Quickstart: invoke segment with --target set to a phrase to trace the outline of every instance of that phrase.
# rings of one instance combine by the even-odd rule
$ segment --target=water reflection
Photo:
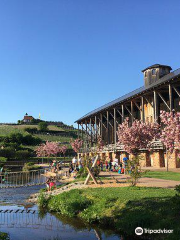
[[[30,240],[59,239],[77,240],[85,239],[89,240],[93,239],[104,240],[104,239],[111,240],[116,240],[121,238],[109,231],[105,231],[97,228],[97,227],[85,224],[85,223],[78,219],[74,219],[61,216],[53,215],[49,213],[43,215],[38,213],[36,205],[27,209],[23,207],[18,207],[15,205],[7,206],[0,206],[0,231],[9,233],[10,239],[15,240]]]

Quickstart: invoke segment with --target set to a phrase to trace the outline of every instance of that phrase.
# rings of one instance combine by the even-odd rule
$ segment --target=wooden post
[[[117,137],[116,130],[117,132],[116,118],[116,108],[114,108],[114,143],[116,146]]]
[[[85,126],[86,139],[86,149],[87,147],[88,138],[87,127],[87,120],[85,124],[86,128]]]
[[[96,144],[97,142],[97,117],[95,115],[95,132]]]
[[[172,87],[170,83],[169,86],[169,103],[170,111],[174,110],[173,109],[173,104],[172,91]]]
[[[90,129],[91,141],[91,148],[92,146],[92,119],[90,117]]]
[[[132,124],[134,120],[134,116],[133,105],[133,101],[131,101],[131,120]]]
[[[123,104],[121,105],[122,109],[122,124],[124,120],[124,105]]]
[[[107,111],[107,144],[109,144],[109,111]]]
[[[92,172],[89,168],[88,166],[87,168],[88,172],[91,177],[92,178],[94,183],[97,184],[98,184],[97,181],[94,176]]]
[[[141,119],[144,123],[145,120],[144,111],[144,97],[141,97]]]
[[[79,138],[79,122],[78,124],[78,140]]]
[[[90,174],[89,172],[88,175],[84,183],[85,186],[89,181],[91,175]],[[92,163],[92,167],[95,167],[96,164],[98,159],[98,155],[97,155],[93,164]]]
[[[158,122],[158,106],[157,93],[158,92],[154,91],[154,121],[157,122]]]
[[[102,125],[103,117],[101,113],[100,115],[100,131],[101,139],[103,139],[103,123]]]
[[[83,141],[83,123],[81,123],[81,137]]]

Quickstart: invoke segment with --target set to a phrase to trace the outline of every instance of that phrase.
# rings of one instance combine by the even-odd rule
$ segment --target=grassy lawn
[[[180,196],[175,196],[176,192],[170,189],[138,187],[123,187],[121,188],[99,188],[77,189],[54,196],[50,197],[47,201],[42,194],[39,199],[39,205],[44,207],[53,212],[57,212],[71,217],[79,217],[89,223],[94,223],[114,229],[130,237],[134,237],[134,229],[139,226],[146,228],[157,229],[161,228],[174,229],[174,233],[173,236],[165,235],[163,239],[178,239],[180,228],[179,221],[180,223],[180,217],[179,213],[180,209]]]
[[[20,129],[13,127],[15,126],[1,125],[0,126],[0,135],[3,136],[10,135],[12,133],[20,133],[24,134],[26,132],[22,129]]]
[[[151,171],[147,172],[144,176],[144,177],[155,178],[162,179],[171,180],[180,181],[180,173],[176,172],[172,172],[168,171],[170,172],[158,171]]]
[[[47,135],[40,134],[36,134],[35,136],[40,138],[45,141],[56,141],[65,142],[69,142],[70,141],[72,137],[57,136],[52,136],[47,134]]]
[[[38,124],[33,124],[35,125],[31,124],[27,124],[29,125],[19,125],[9,126],[7,127],[12,127],[16,129],[24,130],[26,128],[37,128],[38,130]],[[64,131],[64,129],[56,126],[54,125],[49,125],[48,128],[49,130],[54,131]]]

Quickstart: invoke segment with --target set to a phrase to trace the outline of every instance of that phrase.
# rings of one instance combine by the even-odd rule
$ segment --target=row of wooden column
[[[125,115],[124,113],[126,109],[130,116],[131,122],[131,123],[135,120],[134,113],[134,105],[140,112],[140,119],[145,122],[145,116],[144,107],[145,101],[150,104],[153,107],[154,111],[154,121],[158,122],[159,118],[159,99],[161,99],[167,107],[169,111],[172,111],[173,107],[172,88],[177,93],[180,98],[180,92],[177,90],[178,89],[170,84],[168,85],[169,89],[169,104],[167,104],[167,103],[160,92],[156,90],[153,91],[153,105],[148,99],[148,97],[144,96],[140,96],[140,105],[134,100],[130,100],[130,109],[125,105],[127,104],[122,104],[118,107],[114,107],[111,111],[108,110],[88,119],[84,122],[78,124],[78,137],[80,137],[80,131],[79,127],[81,126],[81,137],[84,138],[85,133],[86,137],[87,142],[90,138],[91,144],[93,140],[97,141],[99,135],[102,139],[103,131],[103,126],[106,130],[107,134],[107,144],[109,144],[110,143],[109,138],[109,130],[112,126],[114,133],[113,132],[114,138],[114,144],[118,143],[117,142],[117,126],[124,121]],[[112,125],[109,120],[110,114],[113,118],[113,125]],[[121,118],[120,122],[117,121],[117,112]],[[103,120],[104,119],[107,121],[103,122]]]

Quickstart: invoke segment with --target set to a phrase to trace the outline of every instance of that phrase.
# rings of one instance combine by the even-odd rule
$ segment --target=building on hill
[[[101,137],[105,144],[103,154],[111,156],[115,153],[121,161],[125,155],[127,155],[117,143],[117,125],[122,123],[126,117],[129,117],[131,123],[136,119],[151,122],[160,122],[160,110],[171,111],[174,109],[176,111],[180,111],[180,69],[171,72],[172,68],[169,66],[159,64],[155,64],[148,67],[142,71],[144,75],[144,86],[141,87],[105,105],[94,110],[77,120],[78,127],[84,139],[86,139],[84,145],[84,149],[82,149],[80,154],[88,154],[90,150],[97,142],[98,136]],[[165,154],[162,144],[159,142],[154,142],[154,151],[150,154],[147,150],[144,154],[145,158],[142,165],[143,166],[166,167]],[[174,153],[174,158],[172,155],[169,165],[172,168],[180,167],[180,162],[177,161],[176,153]]]
[[[26,113],[23,119],[24,124],[25,123],[30,123],[33,119],[34,121],[34,117],[32,116],[30,116]]]

